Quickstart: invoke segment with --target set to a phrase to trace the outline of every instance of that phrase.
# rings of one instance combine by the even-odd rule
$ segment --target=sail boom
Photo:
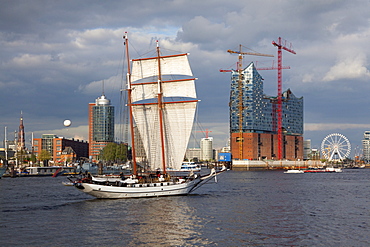
[[[176,101],[166,102],[162,102],[162,104],[175,104],[184,103],[199,102],[199,100],[194,99],[196,100],[186,101]],[[150,102],[146,103],[134,103],[130,104],[133,106],[146,105],[155,105],[159,103],[157,102]]]
[[[179,103],[198,102],[199,100],[195,98],[190,97],[178,96],[171,96],[167,97],[163,97],[162,102],[164,104]],[[150,99],[146,99],[137,101],[131,103],[131,105],[143,105],[154,104],[158,104],[158,98],[148,98]]]
[[[163,80],[160,82],[165,83],[175,82],[188,81],[193,81],[197,79],[195,78],[187,78],[189,79],[184,79],[168,80]],[[159,82],[157,81],[151,81],[149,82],[133,83],[131,84],[134,85],[141,85],[152,84],[156,84]]]
[[[161,56],[159,57],[160,59],[165,58],[167,58],[176,57],[189,55],[189,53],[184,53],[182,54],[177,54],[171,55]],[[152,60],[158,60],[158,57],[147,57],[149,58],[142,58],[136,59],[132,59],[133,62],[137,61]]]

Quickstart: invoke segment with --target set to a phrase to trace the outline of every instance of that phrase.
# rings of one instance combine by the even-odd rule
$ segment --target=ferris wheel
[[[341,161],[348,157],[351,151],[351,145],[349,141],[344,135],[337,133],[332,133],[334,134],[330,134],[324,138],[321,144],[321,151],[325,158],[329,161]]]

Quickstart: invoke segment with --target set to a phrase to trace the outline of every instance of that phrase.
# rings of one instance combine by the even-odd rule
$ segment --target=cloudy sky
[[[7,126],[9,140],[14,140],[14,132],[18,129],[21,110],[23,114],[27,141],[30,142],[32,131],[37,138],[46,133],[88,140],[87,131],[88,104],[102,94],[102,80],[105,94],[115,104],[117,124],[119,119],[120,90],[124,82],[122,78],[123,48],[122,34],[128,31],[132,50],[131,57],[137,57],[155,48],[154,40],[159,40],[163,49],[190,53],[190,60],[194,75],[198,78],[197,83],[198,96],[201,100],[199,107],[198,121],[201,128],[211,130],[215,148],[224,146],[229,138],[228,105],[230,85],[230,73],[220,73],[219,69],[236,68],[237,56],[227,53],[228,49],[237,50],[239,44],[257,52],[275,55],[275,58],[252,56],[244,56],[244,66],[252,61],[263,67],[270,67],[277,58],[277,49],[270,43],[280,37],[291,43],[296,55],[283,51],[283,64],[291,68],[283,70],[283,90],[290,88],[297,97],[304,97],[304,139],[312,139],[312,147],[319,147],[326,135],[337,132],[347,136],[354,149],[361,146],[364,130],[370,130],[369,102],[370,82],[369,62],[370,20],[370,2],[366,0],[319,0],[315,1],[291,0],[261,0],[255,1],[223,0],[125,0],[119,1],[77,0],[53,1],[1,0],[0,17],[0,97],[1,107],[0,128]],[[266,95],[277,95],[277,70],[261,70]],[[64,119],[70,119],[73,123],[68,129],[63,126]],[[4,131],[0,131],[0,139],[4,140]],[[198,138],[202,138],[202,133],[198,133]]]

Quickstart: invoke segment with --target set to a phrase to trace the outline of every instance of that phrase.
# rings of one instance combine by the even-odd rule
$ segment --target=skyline
[[[356,145],[360,147],[364,132],[370,129],[370,116],[366,114],[370,100],[367,95],[370,88],[370,77],[367,42],[370,36],[370,14],[367,10],[370,6],[369,1],[312,1],[308,2],[292,1],[251,1],[247,3],[232,0],[225,3],[221,1],[151,1],[112,1],[104,4],[99,1],[80,2],[72,1],[2,1],[0,29],[2,62],[0,66],[0,96],[3,107],[0,129],[7,127],[9,141],[14,130],[18,130],[21,110],[23,115],[27,143],[33,131],[35,138],[48,133],[88,141],[88,105],[102,94],[102,81],[104,81],[104,92],[115,107],[117,120],[122,85],[123,35],[128,32],[132,49],[130,56],[133,58],[155,48],[155,40],[159,40],[160,46],[167,50],[189,52],[190,63],[195,77],[199,78],[196,82],[199,103],[198,120],[202,127],[211,131],[215,148],[225,147],[229,134],[229,111],[230,73],[220,73],[219,69],[236,68],[237,56],[227,53],[227,49],[238,50],[239,44],[261,53],[272,54],[274,58],[244,56],[244,68],[252,61],[259,67],[271,67],[273,60],[277,61],[277,50],[271,43],[281,37],[292,43],[297,55],[283,51],[283,65],[291,68],[283,70],[283,91],[290,88],[295,96],[304,98],[304,140],[311,139],[313,148],[319,148],[323,139],[331,133],[340,133],[346,136],[352,144],[352,157]],[[264,93],[273,96],[277,94],[277,70],[258,71],[264,79]],[[72,125],[67,128],[63,124],[64,119],[71,119]],[[4,131],[0,131],[0,139],[4,141]],[[202,136],[198,133],[199,142]]]

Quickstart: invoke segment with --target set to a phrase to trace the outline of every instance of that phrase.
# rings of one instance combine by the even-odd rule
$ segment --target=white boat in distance
[[[197,164],[194,162],[183,162],[181,166],[180,171],[194,171],[198,172],[201,171],[201,167]]]
[[[124,37],[125,41],[127,62],[127,81],[128,103],[130,118],[131,139],[133,160],[133,174],[128,178],[104,179],[93,177],[84,178],[75,182],[75,187],[83,192],[98,198],[126,198],[183,195],[189,194],[214,177],[220,172],[212,168],[209,174],[202,176],[191,171],[185,176],[172,176],[167,171],[180,170],[191,133],[198,101],[195,88],[194,78],[188,60],[188,54],[162,55],[157,41],[156,54],[152,57],[137,59],[132,59],[132,73],[128,45],[127,32]],[[138,173],[136,164],[135,139],[140,136],[147,157],[149,169],[144,173]],[[134,136],[134,122],[139,134]]]
[[[303,170],[289,169],[291,170],[287,170],[283,173],[295,174],[304,173],[304,170]]]
[[[342,170],[343,169],[339,168],[328,167],[324,169],[313,169],[299,170],[293,169],[287,170],[283,173],[293,174],[302,173],[335,173],[333,172],[338,173],[342,172]]]

